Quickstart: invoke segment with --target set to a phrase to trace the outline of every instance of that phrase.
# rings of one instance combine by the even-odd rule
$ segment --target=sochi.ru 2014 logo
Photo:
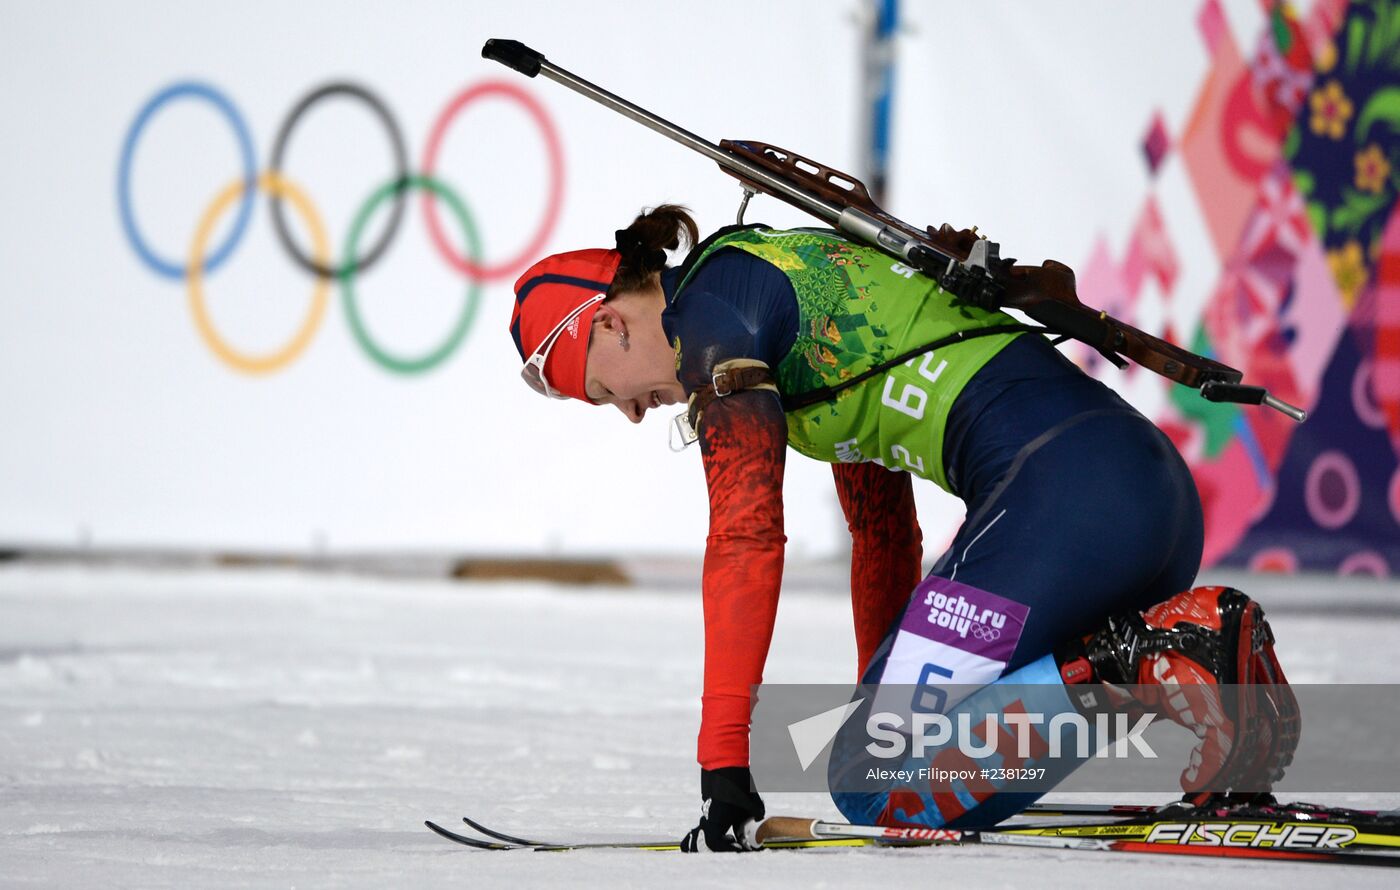
[[[347,317],[358,344],[380,367],[402,374],[422,373],[440,364],[456,350],[470,329],[479,300],[480,284],[510,278],[543,248],[558,218],[563,196],[563,158],[557,131],[539,101],[512,83],[485,80],[461,91],[448,102],[433,125],[417,173],[410,172],[401,128],[383,102],[364,86],[345,82],[328,83],[308,93],[292,109],[278,129],[267,168],[259,173],[248,128],[242,115],[224,93],[207,83],[187,81],[166,86],[141,108],[123,139],[117,178],[117,199],[122,226],[128,240],[145,265],[164,278],[185,281],[191,310],[201,338],[219,359],[238,371],[257,375],[283,369],[307,347],[325,313],[331,279],[338,281]],[[434,170],[442,140],[453,120],[472,103],[487,97],[501,97],[519,104],[539,127],[549,157],[549,196],[542,219],[523,251],[505,260],[489,264],[482,259],[478,234],[463,200]],[[241,175],[218,192],[197,223],[183,263],[162,256],[149,246],[135,218],[130,192],[133,157],[142,132],[156,113],[177,99],[209,102],[229,123],[237,141],[243,169]],[[408,190],[422,191],[421,207],[436,251],[469,281],[465,302],[446,338],[421,356],[393,355],[373,339],[358,309],[355,294],[355,279],[385,254],[399,227]],[[396,167],[389,179],[370,194],[354,217],[338,262],[333,259],[323,223],[309,196],[280,171],[294,125],[318,102],[337,95],[364,102],[383,125],[391,144]],[[294,263],[315,279],[310,310],[291,340],[269,352],[255,355],[235,348],[215,329],[204,302],[204,279],[230,257],[246,230],[257,190],[268,194],[276,236]],[[390,204],[388,222],[379,238],[361,252],[360,242],[368,221],[385,202]],[[465,252],[453,246],[438,215],[437,200],[445,202],[462,231]],[[300,216],[312,243],[309,252],[295,242],[287,224],[284,201]],[[211,250],[208,243],[219,219],[237,202],[233,225],[221,244]]]

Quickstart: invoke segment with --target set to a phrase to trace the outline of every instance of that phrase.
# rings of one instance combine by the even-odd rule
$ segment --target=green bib
[[[794,288],[801,320],[795,343],[774,371],[780,391],[790,397],[837,385],[887,360],[958,332],[1016,322],[1004,313],[951,305],[952,298],[929,279],[890,255],[826,229],[774,230],[758,227],[734,231],[716,239],[692,262],[674,297],[680,299],[690,278],[709,255],[723,247],[743,249],[783,270]],[[831,400],[787,412],[788,442],[796,451],[825,462],[873,461],[889,468],[906,470],[948,489],[942,454],[946,417],[957,395],[980,368],[1019,334],[1005,333],[977,337],[928,352],[840,392]]]

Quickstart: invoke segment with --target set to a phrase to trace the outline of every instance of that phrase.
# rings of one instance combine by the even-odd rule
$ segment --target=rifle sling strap
[[[711,382],[693,392],[689,398],[687,419],[692,430],[698,432],[704,411],[715,400],[745,390],[756,389],[769,391],[779,395],[785,413],[835,398],[839,392],[889,370],[922,354],[978,337],[1012,333],[1031,332],[1045,333],[1047,328],[1017,323],[960,331],[908,351],[868,369],[836,385],[789,396],[781,395],[771,370],[765,363],[754,359],[732,359],[718,363],[714,369]]]
[[[840,391],[878,375],[925,353],[978,337],[1021,332],[1047,333],[1047,328],[1017,323],[990,326],[957,332],[906,352],[874,366],[835,385],[789,396],[782,396],[782,405],[785,412],[797,410],[835,398]]]
[[[696,390],[689,398],[688,420],[692,429],[698,432],[700,421],[706,408],[714,401],[741,391],[753,389],[766,390],[780,395],[774,376],[766,364],[756,359],[732,359],[715,364],[710,383]]]

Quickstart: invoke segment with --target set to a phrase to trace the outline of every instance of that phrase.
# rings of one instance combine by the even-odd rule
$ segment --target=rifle
[[[1013,307],[1044,326],[1048,332],[1086,343],[1119,368],[1132,361],[1168,379],[1197,389],[1209,401],[1267,405],[1302,423],[1307,412],[1270,395],[1264,387],[1243,385],[1241,371],[1166,342],[1079,302],[1072,268],[1050,259],[1037,266],[1018,265],[999,256],[999,245],[971,229],[955,230],[947,224],[920,230],[881,209],[858,179],[787,150],[752,140],[722,140],[716,145],[548,62],[542,54],[514,40],[488,39],[481,54],[531,78],[541,74],[717,162],[724,171],[739,180],[743,194],[738,213],[740,223],[751,196],[763,192],[809,213],[836,229],[896,257],[929,278],[961,302],[988,310]]]

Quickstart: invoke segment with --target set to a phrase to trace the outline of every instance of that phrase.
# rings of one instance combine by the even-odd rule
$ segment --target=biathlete
[[[699,757],[703,815],[682,842],[687,851],[752,848],[751,827],[765,815],[749,771],[750,693],[761,679],[774,624],[784,553],[782,482],[787,447],[829,464],[852,537],[851,588],[859,674],[864,684],[902,684],[936,700],[947,684],[980,688],[956,706],[974,712],[1006,707],[995,692],[1006,683],[1041,685],[1040,710],[1067,713],[1102,698],[1162,712],[1200,736],[1182,781],[1188,800],[1267,784],[1283,772],[1297,738],[1296,714],[1260,607],[1236,589],[1192,588],[1202,554],[1202,511],[1190,472],[1166,436],[1131,406],[1005,314],[959,305],[932,281],[884,253],[828,230],[733,226],[697,242],[697,226],[682,208],[663,204],[616,232],[616,246],[553,254],[519,278],[510,328],[528,385],[543,395],[617,407],[635,423],[651,408],[686,403],[700,446],[711,508],[703,575],[705,650]],[[978,779],[951,790],[918,783],[832,791],[839,809],[853,822],[929,826],[994,824],[1035,797]],[[915,476],[938,485],[966,502],[966,521],[926,578],[921,578],[922,541],[911,490]],[[1184,706],[1174,684],[1245,685],[1210,708]],[[680,267],[666,267],[666,251],[695,244]]]

